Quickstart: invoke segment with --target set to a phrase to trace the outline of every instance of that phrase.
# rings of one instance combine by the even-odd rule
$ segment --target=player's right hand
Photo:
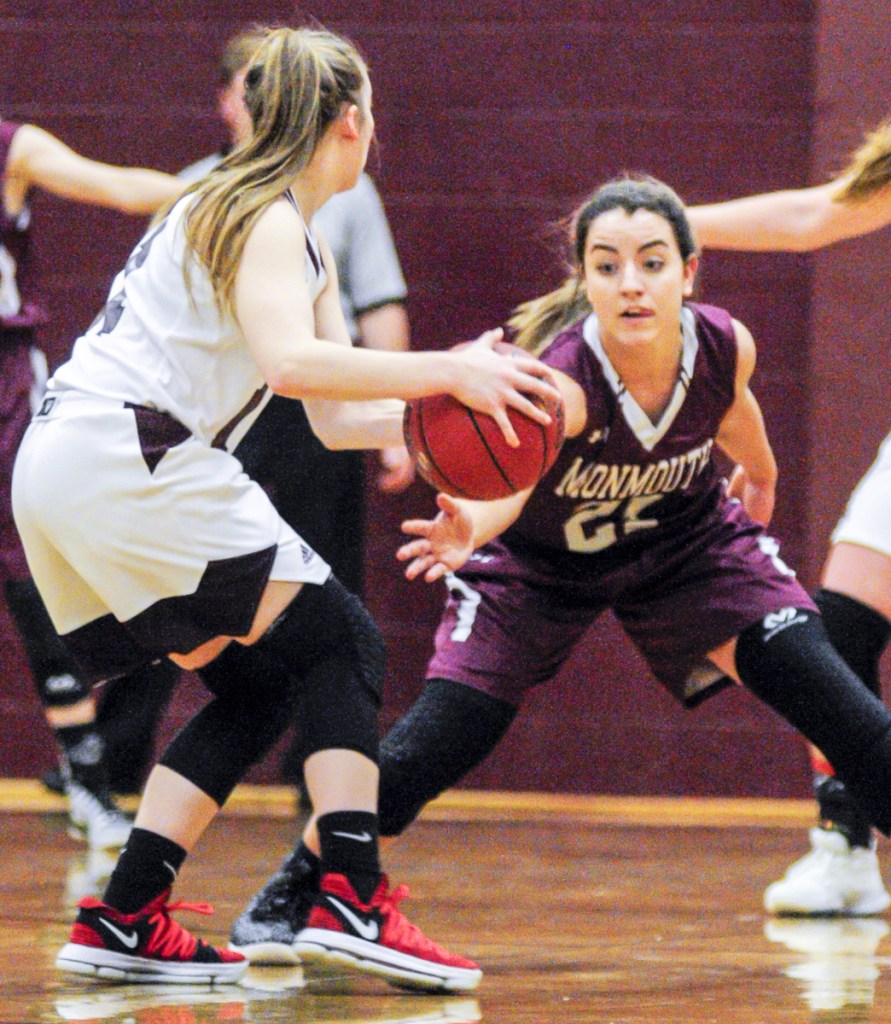
[[[509,407],[544,425],[550,424],[551,416],[528,396],[537,396],[549,404],[558,403],[562,400],[550,368],[536,358],[517,349],[510,349],[510,355],[495,350],[503,338],[503,330],[500,328],[486,332],[472,342],[458,346],[450,352],[458,362],[456,382],[450,393],[462,403],[493,418],[501,430],[508,444],[515,448],[521,444],[507,413]]]
[[[409,562],[404,573],[411,580],[423,574],[426,582],[433,582],[443,577],[446,573],[458,570],[466,563],[473,551],[473,523],[470,516],[455,499],[443,493],[437,493],[436,502],[440,511],[434,519],[426,520],[419,519],[403,521],[402,532],[417,537],[399,548],[396,554],[397,560]]]

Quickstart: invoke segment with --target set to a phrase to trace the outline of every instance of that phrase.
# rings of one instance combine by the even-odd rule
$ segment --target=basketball
[[[512,409],[508,410],[509,417],[520,440],[520,447],[511,448],[493,418],[464,405],[450,395],[442,394],[419,399],[407,405],[403,424],[406,444],[421,477],[434,488],[452,496],[478,500],[495,500],[527,488],[538,482],[552,466],[563,442],[564,422],[562,402],[545,403],[536,397],[532,399],[551,414],[551,424],[543,425]]]

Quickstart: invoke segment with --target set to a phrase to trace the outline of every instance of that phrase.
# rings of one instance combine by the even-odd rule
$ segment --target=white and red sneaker
[[[136,913],[124,914],[91,896],[82,899],[69,940],[56,957],[56,966],[61,970],[116,981],[214,984],[237,981],[247,968],[249,962],[240,954],[207,945],[170,918],[170,911],[180,909],[209,914],[213,908],[207,903],[166,902],[169,889]]]
[[[410,894],[403,885],[388,893],[388,881],[385,875],[368,904],[362,904],[346,877],[330,872],[323,877],[306,925],[298,934],[293,947],[304,966],[312,970],[314,965],[324,969],[347,967],[379,976],[394,986],[412,989],[466,991],[476,989],[483,972],[473,961],[450,953],[429,939],[397,909],[398,902]]]

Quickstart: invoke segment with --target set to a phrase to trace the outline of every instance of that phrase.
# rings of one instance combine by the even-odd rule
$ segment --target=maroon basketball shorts
[[[553,678],[587,629],[601,613],[610,608],[659,681],[683,704],[694,705],[729,682],[705,656],[763,617],[787,607],[816,609],[809,596],[780,557],[777,542],[749,519],[738,505],[731,504],[686,534],[653,545],[626,563],[598,570],[598,556],[520,557],[500,540],[486,546],[458,573],[448,577],[449,598],[435,638],[435,651],[427,671],[427,678],[443,678],[473,686],[516,706],[527,691]]]

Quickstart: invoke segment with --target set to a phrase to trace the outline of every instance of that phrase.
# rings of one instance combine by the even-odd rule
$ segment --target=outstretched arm
[[[738,347],[737,370],[734,401],[721,423],[716,439],[718,444],[738,465],[731,479],[729,491],[732,496],[738,497],[751,517],[765,525],[769,523],[774,507],[777,466],[767,435],[761,410],[749,386],[749,382],[755,366],[755,346],[750,332],[739,321],[734,321]]]
[[[411,580],[423,574],[426,582],[432,582],[461,567],[475,550],[502,533],[518,519],[534,488],[529,488],[502,499],[491,501],[476,501],[452,498],[440,492],[436,499],[440,514],[429,520],[409,520],[403,523],[402,531],[417,538],[408,542],[397,551],[397,560],[409,562],[405,575]],[[584,391],[576,381],[561,371],[553,370],[553,377],[563,398],[566,437],[576,437],[581,433],[587,421],[587,405]]]
[[[425,581],[432,582],[464,565],[474,550],[500,534],[517,519],[532,492],[532,488],[495,501],[474,501],[453,498],[443,493],[436,494],[436,502],[440,511],[433,520],[407,520],[402,525],[403,532],[416,537],[397,550],[397,560],[409,562],[404,575],[410,580],[424,574]]]
[[[172,175],[148,169],[122,167],[98,162],[81,156],[50,133],[33,125],[22,125],[14,135],[10,149],[8,172],[10,179],[9,186],[15,194],[6,198],[16,209],[22,205],[30,188],[37,187],[64,198],[134,214],[150,214],[183,191],[185,184]]]
[[[843,239],[869,233],[891,223],[891,186],[887,186],[858,201],[839,199],[849,178],[841,178],[820,186],[761,194],[719,203],[689,207],[687,212],[699,244],[705,248],[757,251],[811,251]]]

